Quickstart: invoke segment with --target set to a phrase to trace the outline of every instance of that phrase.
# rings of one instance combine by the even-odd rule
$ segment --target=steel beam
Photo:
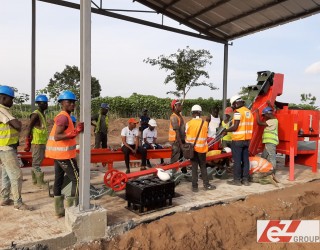
[[[31,110],[34,111],[35,109],[35,93],[36,67],[36,0],[32,0],[32,28],[31,55]]]
[[[80,146],[81,150],[80,155],[80,174],[79,201],[80,211],[86,211],[90,210],[90,171],[91,151],[90,147],[91,143],[91,115],[90,117],[91,111],[91,2],[87,0],[81,0],[80,9],[80,121],[85,123],[84,132],[80,134]]]

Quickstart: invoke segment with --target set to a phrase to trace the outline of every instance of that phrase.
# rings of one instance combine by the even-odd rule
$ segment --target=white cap
[[[200,105],[193,105],[191,109],[192,113],[194,111],[198,111],[202,112],[202,109]]]
[[[227,153],[230,153],[232,151],[230,147],[226,147],[222,149],[224,150],[223,151]]]
[[[235,95],[231,97],[230,100],[231,106],[235,101],[240,100],[238,101],[242,100],[242,97],[240,95]]]
[[[162,169],[160,168],[155,168],[159,171],[157,171],[157,175],[160,180],[165,181],[170,180],[170,178],[171,178],[169,174]]]
[[[157,126],[157,124],[155,120],[154,119],[150,119],[148,123],[150,126],[155,127]]]

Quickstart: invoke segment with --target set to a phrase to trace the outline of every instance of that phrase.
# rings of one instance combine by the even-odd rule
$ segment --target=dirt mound
[[[92,249],[181,249],[189,250],[202,249],[256,249],[260,248],[267,249],[319,249],[319,244],[309,244],[295,243],[260,244],[256,242],[256,220],[281,219],[320,219],[320,181],[317,181],[259,195],[255,195],[249,196],[245,201],[239,201],[229,204],[224,204],[206,208],[196,211],[183,212],[168,216],[152,222],[148,224],[142,224],[122,235],[109,241],[105,240],[96,241],[86,244],[76,246],[72,248],[77,250]]]

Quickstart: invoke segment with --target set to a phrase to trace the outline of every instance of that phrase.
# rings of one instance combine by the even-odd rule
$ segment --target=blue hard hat
[[[262,113],[263,115],[269,113],[273,113],[273,109],[271,107],[267,107],[263,109]]]
[[[77,120],[75,116],[71,115],[70,116],[73,123],[77,122]]]
[[[40,94],[42,95],[38,95],[35,100],[35,102],[48,102],[48,99],[46,95]]]
[[[11,97],[14,98],[14,91],[11,87],[3,85],[4,86],[0,86],[0,94],[3,94]]]
[[[106,103],[102,103],[101,106],[101,108],[108,109],[109,109],[109,105]]]
[[[77,101],[76,96],[74,93],[68,90],[67,90],[63,92],[59,95],[58,99],[58,103],[59,102],[63,100],[70,100]]]

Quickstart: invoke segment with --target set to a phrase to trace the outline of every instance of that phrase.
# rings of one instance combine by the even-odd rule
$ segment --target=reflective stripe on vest
[[[19,133],[16,129],[12,128],[9,124],[0,123],[0,146],[7,146],[15,144],[17,144],[19,140]]]
[[[95,130],[95,134],[96,133],[100,132],[101,116],[101,114],[99,114]],[[108,129],[108,124],[109,120],[107,114],[105,120],[106,125],[106,129]]]
[[[39,117],[41,122],[41,129],[34,127],[33,126],[32,133],[32,140],[31,144],[46,144],[47,142],[48,136],[47,123],[44,116],[39,110],[36,110],[32,113],[38,114]]]
[[[232,140],[238,141],[241,140],[249,140],[252,138],[253,128],[254,119],[252,114],[250,110],[245,107],[242,107],[236,110],[236,111],[240,113],[240,122],[237,130],[233,132],[232,133]],[[233,118],[233,125],[235,120]]]
[[[172,124],[171,123],[171,117],[172,119],[175,115],[176,116],[178,120],[178,124],[180,127],[181,122],[180,118],[177,114],[173,113],[170,117],[169,133],[169,141],[174,142],[176,139],[176,132],[173,128]]]
[[[194,147],[194,151],[195,151],[199,153],[204,153],[208,152],[208,146],[207,142],[208,132],[208,122],[204,121],[203,125],[199,134],[199,136]],[[186,140],[187,143],[194,143],[197,135],[199,131],[201,125],[202,119],[192,119],[187,123]]]
[[[48,158],[56,159],[61,160],[67,159],[71,159],[76,157],[76,140],[75,138],[66,140],[56,141],[55,142],[54,137],[56,130],[57,126],[56,124],[56,120],[58,116],[63,115],[67,117],[68,119],[68,126],[64,133],[68,133],[73,131],[74,130],[74,126],[70,116],[67,112],[63,111],[61,111],[55,118],[54,120],[55,122],[53,127],[50,133],[46,146],[45,156]]]
[[[277,119],[273,119],[275,120],[275,129],[273,130],[266,130],[266,127],[264,130],[262,138],[263,139],[262,143],[269,143],[277,145],[279,144],[278,135],[278,121]]]
[[[250,169],[249,173],[251,176],[251,174],[259,172],[260,173],[265,173],[269,172],[273,170],[273,167],[271,163],[265,159],[260,157],[255,156],[253,157],[249,157],[250,165]]]

